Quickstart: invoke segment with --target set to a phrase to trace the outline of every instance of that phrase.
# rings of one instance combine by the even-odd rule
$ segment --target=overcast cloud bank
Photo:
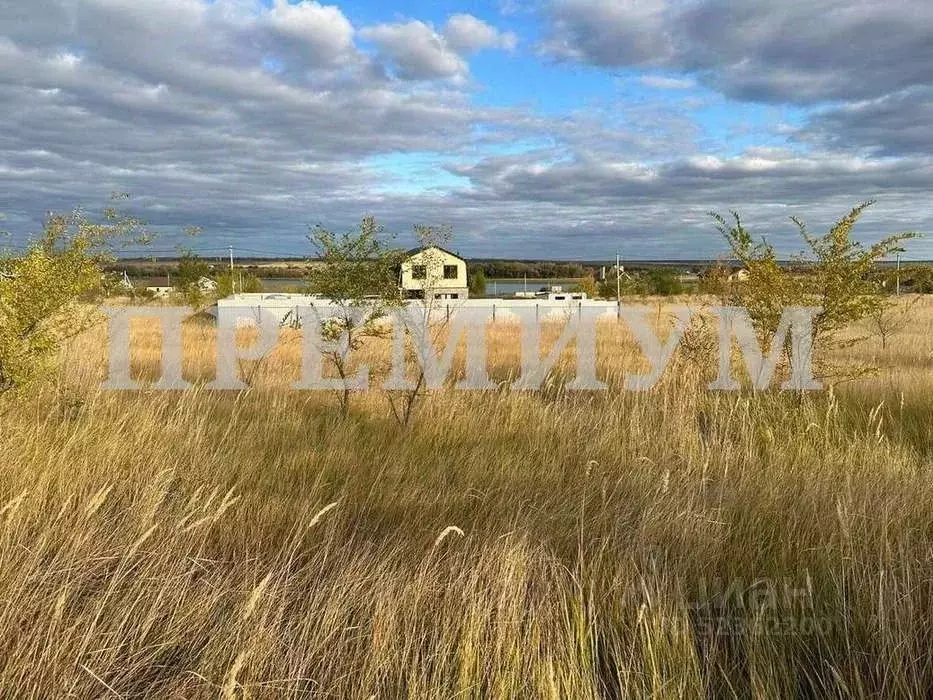
[[[369,211],[403,234],[416,222],[452,224],[459,250],[471,256],[610,258],[620,248],[628,258],[704,258],[723,251],[705,212],[739,206],[786,253],[797,249],[793,227],[783,223],[790,214],[804,215],[820,227],[864,198],[880,199],[860,229],[866,239],[902,229],[933,230],[929,195],[933,181],[933,4],[916,0],[902,2],[817,0],[806,3],[573,0],[512,4],[506,14],[451,11],[440,21],[405,16],[401,5],[379,22],[354,21],[339,5],[239,0],[33,0],[0,4],[0,120],[1,227],[13,232],[12,246],[39,228],[43,211],[77,206],[103,206],[110,191],[130,192],[134,208],[164,233],[158,252],[175,246],[173,232],[188,224],[202,226],[204,251],[232,244],[246,251],[301,254],[308,223],[344,228]],[[514,66],[553,86],[538,100],[515,99]],[[597,80],[587,99],[567,107],[551,100],[577,89],[574,76]],[[913,257],[933,257],[930,241],[912,245]]]

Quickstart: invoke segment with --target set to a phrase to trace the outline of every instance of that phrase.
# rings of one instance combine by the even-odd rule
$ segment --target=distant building
[[[150,285],[145,288],[146,292],[151,294],[156,298],[167,298],[176,291],[168,277],[157,277],[150,280]]]
[[[469,295],[467,281],[467,268],[466,261],[453,253],[437,246],[431,246],[423,249],[418,248],[408,251],[406,260],[402,263],[400,271],[400,287],[404,298],[423,299],[426,291],[436,299],[467,299]]]
[[[156,298],[167,298],[178,291],[176,287],[172,285],[170,277],[157,277],[150,280],[150,285],[146,287],[146,291],[151,294]],[[216,292],[218,288],[217,282],[205,276],[201,276],[197,281],[195,285],[200,292],[204,294],[211,294]]]
[[[563,292],[558,290],[540,294],[538,298],[543,298],[549,301],[584,301],[588,299],[588,295],[584,292]]]
[[[535,300],[558,301],[584,301],[588,299],[588,295],[584,292],[564,292],[561,286],[551,286],[548,290],[544,290],[536,292],[516,292],[514,296],[516,299]]]

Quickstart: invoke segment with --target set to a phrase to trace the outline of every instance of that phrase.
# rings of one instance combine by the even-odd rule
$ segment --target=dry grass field
[[[293,337],[252,373],[252,390],[106,393],[97,388],[106,364],[103,331],[93,330],[70,345],[56,376],[0,402],[0,695],[11,698],[657,698],[929,697],[933,681],[933,302],[923,300],[884,350],[875,339],[850,352],[879,366],[877,375],[803,398],[778,392],[719,394],[704,389],[714,375],[714,360],[678,355],[659,387],[643,394],[620,391],[623,373],[639,371],[638,349],[614,322],[601,328],[598,364],[613,390],[600,394],[564,392],[558,379],[534,393],[441,391],[427,398],[409,428],[399,428],[379,387],[355,398],[349,417],[342,416],[332,394],[283,391],[297,370],[297,340]],[[213,328],[196,320],[186,329],[187,375],[206,380],[212,373]],[[518,360],[517,330],[504,327],[492,331],[492,375],[505,379]],[[156,375],[160,336],[150,326],[135,327],[134,368],[143,375]],[[377,342],[366,352],[376,375],[386,372],[384,350]]]

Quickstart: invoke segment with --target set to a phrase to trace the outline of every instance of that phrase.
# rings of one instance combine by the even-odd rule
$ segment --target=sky
[[[416,0],[327,2],[274,0],[0,0],[0,230],[0,249],[20,250],[39,231],[47,211],[102,211],[114,191],[131,195],[124,208],[148,222],[157,235],[147,254],[168,256],[183,246],[214,256],[231,246],[242,256],[310,255],[309,225],[347,231],[371,213],[406,247],[416,224],[452,227],[451,247],[466,256],[550,259],[687,259],[720,257],[726,250],[708,212],[738,210],[751,228],[789,256],[802,246],[790,216],[800,216],[819,232],[862,200],[877,200],[855,231],[865,243],[899,231],[933,232],[933,2],[922,0],[490,0],[464,2]],[[909,242],[906,259],[933,259],[933,236]],[[203,230],[195,239],[182,233],[190,225]]]

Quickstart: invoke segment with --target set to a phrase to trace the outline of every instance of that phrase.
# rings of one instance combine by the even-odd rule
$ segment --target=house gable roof
[[[426,246],[413,248],[405,251],[406,256],[409,258],[417,254],[425,252],[431,249],[436,249],[456,258],[463,262],[467,262],[464,258],[453,252],[440,246],[433,244]]]

